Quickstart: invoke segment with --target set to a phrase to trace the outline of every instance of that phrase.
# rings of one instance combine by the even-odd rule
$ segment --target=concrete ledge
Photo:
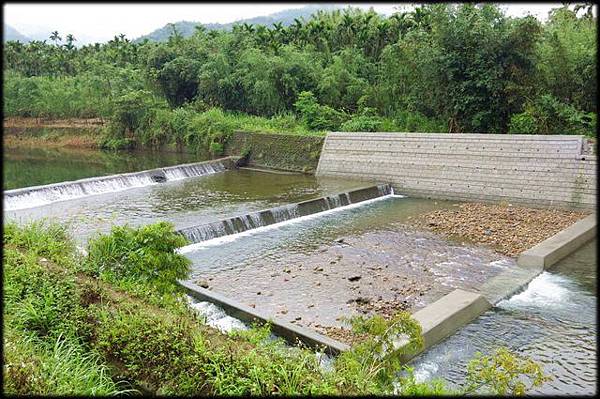
[[[574,224],[535,246],[521,253],[517,261],[518,265],[524,267],[539,267],[545,269],[553,265],[565,257],[596,236],[597,228],[596,214],[592,214]]]
[[[423,309],[416,312],[411,316],[421,324],[424,343],[423,349],[407,354],[402,358],[406,362],[425,350],[440,342],[473,320],[492,307],[492,306],[482,295],[460,289],[456,289]]]
[[[276,319],[250,307],[237,302],[218,293],[207,290],[187,281],[177,281],[192,296],[198,299],[216,304],[221,307],[231,316],[246,322],[251,323],[255,322],[262,323],[268,322],[271,323],[271,331],[277,335],[282,337],[291,344],[295,345],[300,342],[314,349],[324,349],[327,354],[332,355],[336,355],[351,348],[348,345],[302,327],[296,326],[290,323]]]
[[[33,186],[3,191],[4,196],[15,196],[29,193],[35,191],[84,183],[107,181],[113,179],[129,177],[142,176],[149,174],[158,172],[164,174],[165,171],[184,167],[219,163],[223,164],[226,169],[231,169],[235,160],[240,157],[229,156],[227,157],[211,160],[199,162],[183,164],[146,170],[135,172],[124,173],[86,178],[43,185]]]
[[[501,301],[507,299],[521,291],[527,288],[528,284],[537,276],[543,272],[543,267],[522,267],[518,266],[504,271],[498,275],[487,281],[477,291],[485,297],[488,302],[495,306]]]

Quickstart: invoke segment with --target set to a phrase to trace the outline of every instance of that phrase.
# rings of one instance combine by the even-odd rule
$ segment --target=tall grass
[[[115,395],[133,391],[114,381],[108,368],[101,361],[97,354],[84,350],[81,346],[62,336],[57,337],[55,341],[43,342],[31,335],[19,334],[10,328],[5,328],[4,345],[4,393],[20,395]]]

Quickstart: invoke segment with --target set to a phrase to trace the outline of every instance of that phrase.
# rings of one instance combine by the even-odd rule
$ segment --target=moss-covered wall
[[[308,173],[314,173],[317,167],[318,162],[323,144],[324,137],[314,136],[307,136],[287,134],[275,134],[240,132],[235,132],[227,142],[225,149],[227,155],[244,155],[248,150],[250,153],[249,164],[252,165],[291,171],[298,171]]]

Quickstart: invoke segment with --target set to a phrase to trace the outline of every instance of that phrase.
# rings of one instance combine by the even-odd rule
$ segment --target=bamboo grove
[[[278,121],[275,127],[292,131],[356,130],[554,134],[594,134],[596,121],[596,20],[589,6],[573,10],[566,6],[553,9],[545,23],[531,16],[512,18],[492,4],[431,4],[387,16],[354,8],[316,13],[308,20],[297,20],[289,26],[236,24],[231,31],[208,30],[199,24],[191,37],[183,37],[175,28],[166,42],[134,42],[121,35],[105,43],[75,47],[76,38],[54,32],[48,41],[8,42],[4,48],[4,115],[55,118],[83,118],[100,117],[113,121],[115,138],[142,129],[148,132],[156,122],[162,135],[154,141],[169,141],[178,115],[210,113],[203,118],[256,118]]]

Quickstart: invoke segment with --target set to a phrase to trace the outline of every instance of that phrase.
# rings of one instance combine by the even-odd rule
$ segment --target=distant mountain
[[[294,23],[294,19],[298,19],[303,18],[308,21],[310,16],[320,10],[324,10],[329,11],[344,8],[337,5],[310,5],[302,8],[285,10],[265,16],[261,16],[239,20],[229,23],[224,24],[216,23],[209,23],[203,24],[199,22],[185,21],[175,22],[174,24],[177,30],[182,36],[187,37],[191,36],[195,31],[195,26],[202,25],[208,30],[230,30],[236,24],[241,24],[245,23],[249,24],[270,26],[278,22],[285,26],[288,26]],[[172,32],[172,28],[168,25],[165,26],[150,33],[142,36],[134,40],[134,42],[140,42],[146,39],[153,41],[166,41]]]
[[[31,41],[31,39],[17,31],[16,29],[6,24],[4,24],[3,35],[3,40],[4,42],[11,41],[19,41],[23,43],[27,43],[27,42]]]

